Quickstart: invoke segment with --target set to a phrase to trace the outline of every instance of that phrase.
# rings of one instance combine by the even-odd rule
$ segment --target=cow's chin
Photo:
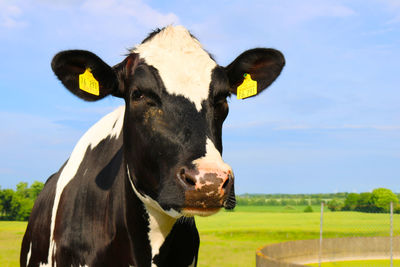
[[[195,216],[195,215],[204,217],[212,215],[218,212],[221,208],[220,207],[214,208],[205,208],[189,207],[185,207],[187,208],[183,208],[181,211],[182,214],[187,217],[191,217]]]

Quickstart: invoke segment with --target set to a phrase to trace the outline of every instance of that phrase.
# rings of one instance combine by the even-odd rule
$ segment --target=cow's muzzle
[[[189,216],[197,215],[204,216],[208,216],[218,212],[223,206],[227,209],[233,209],[235,205],[234,182],[234,178],[231,169],[222,169],[214,168],[209,166],[205,167],[201,167],[195,168],[191,168],[183,167],[175,174],[179,182],[183,187],[185,192],[185,202],[182,211],[183,214]]]

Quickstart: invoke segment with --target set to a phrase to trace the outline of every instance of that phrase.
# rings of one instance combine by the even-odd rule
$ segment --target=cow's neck
[[[173,226],[177,220],[177,216],[170,216],[164,211],[162,209],[156,201],[147,196],[145,196],[138,192],[132,181],[133,181],[129,171],[129,167],[127,165],[127,174],[133,190],[138,198],[143,202],[146,211],[148,215],[149,225],[149,229],[148,236],[150,243],[152,256],[152,260],[159,252],[160,248],[164,242],[166,238],[171,231]],[[156,266],[153,262],[151,266]]]
[[[152,253],[152,259],[158,254],[161,247],[176,221],[176,219],[167,215],[152,207],[145,204],[145,207],[149,217],[149,234],[148,232]]]

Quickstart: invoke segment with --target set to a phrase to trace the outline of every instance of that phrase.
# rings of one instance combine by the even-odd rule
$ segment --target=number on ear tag
[[[84,91],[94,95],[99,96],[99,84],[97,80],[96,80],[91,72],[90,68],[87,68],[84,73],[79,75],[79,88]]]
[[[237,99],[243,99],[257,94],[257,81],[252,80],[250,74],[245,73],[243,83],[239,86],[237,88]]]

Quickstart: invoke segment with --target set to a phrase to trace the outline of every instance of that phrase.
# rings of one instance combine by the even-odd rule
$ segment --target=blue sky
[[[95,103],[83,102],[64,89],[51,71],[50,64],[53,54],[66,49],[85,49],[94,52],[111,65],[121,62],[127,49],[137,44],[152,30],[169,24],[184,25],[201,41],[206,49],[213,54],[220,65],[227,65],[241,52],[254,47],[273,47],[285,53],[287,64],[279,79],[265,92],[256,98],[241,101],[231,98],[230,113],[224,127],[224,159],[235,169],[237,193],[279,193],[362,192],[383,186],[400,193],[400,2],[396,0],[342,0],[209,1],[71,0],[0,0],[0,88],[2,95],[0,102],[0,188],[13,188],[20,181],[44,181],[64,163],[81,135],[96,121],[122,103],[120,99],[110,97]]]

